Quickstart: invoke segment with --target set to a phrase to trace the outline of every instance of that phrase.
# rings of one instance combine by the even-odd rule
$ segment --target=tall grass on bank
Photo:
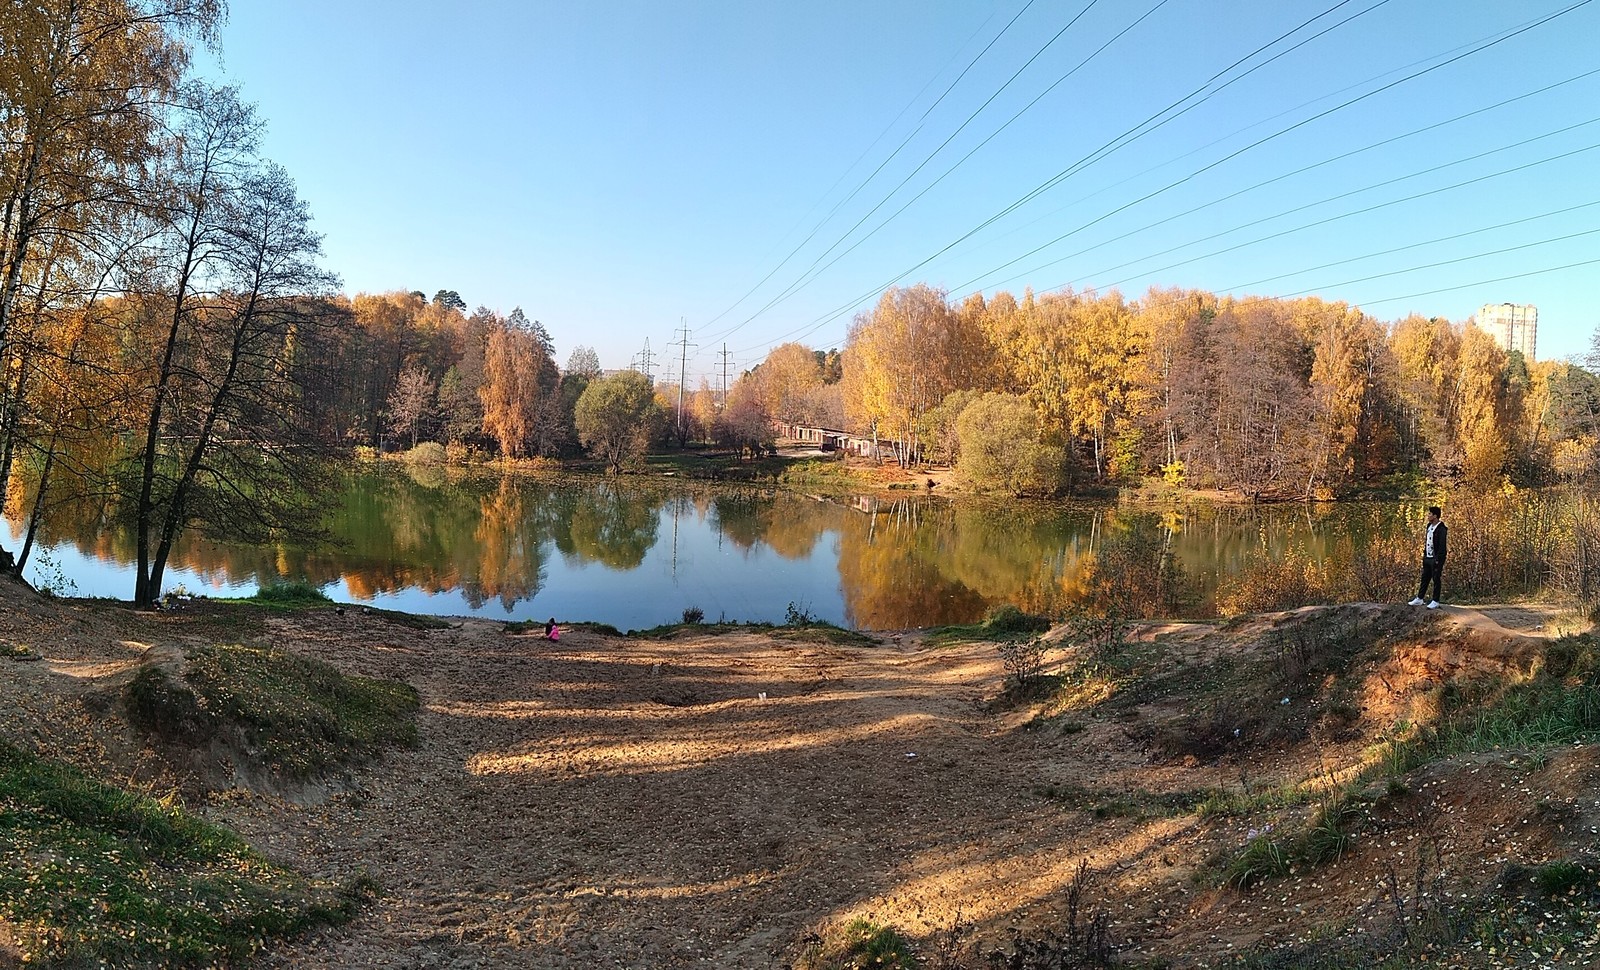
[[[1547,648],[1542,667],[1529,680],[1511,685],[1445,686],[1439,700],[1440,718],[1434,729],[1389,742],[1382,754],[1385,769],[1396,774],[1443,757],[1505,748],[1529,749],[1600,740],[1600,638],[1593,634],[1562,637]]]
[[[1501,600],[1523,596],[1541,596],[1573,603],[1592,615],[1600,603],[1600,498],[1580,492],[1507,490],[1484,493],[1452,492],[1440,499],[1449,528],[1449,557],[1443,577],[1449,601]],[[1281,556],[1258,550],[1237,574],[1221,583],[1216,594],[1219,611],[1226,615],[1287,609],[1311,604],[1360,600],[1392,602],[1409,598],[1417,583],[1423,515],[1418,507],[1414,531],[1385,537],[1341,536],[1342,552],[1333,559],[1348,563],[1348,569],[1331,569],[1328,563],[1295,551]]]

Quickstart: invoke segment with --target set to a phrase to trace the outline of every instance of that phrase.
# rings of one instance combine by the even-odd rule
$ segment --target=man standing
[[[1441,509],[1437,506],[1428,507],[1421,580],[1417,596],[1408,603],[1413,606],[1425,605],[1430,609],[1437,609],[1440,605],[1442,578],[1442,571],[1447,555],[1447,526],[1442,522]],[[1430,580],[1433,586],[1433,596],[1431,600],[1425,600]]]

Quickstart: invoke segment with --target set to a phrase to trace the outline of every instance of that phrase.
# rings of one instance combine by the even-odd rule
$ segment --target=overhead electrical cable
[[[815,263],[809,272],[757,314],[780,303],[864,243],[923,197],[1036,104],[1040,100],[1119,39],[1170,1],[1160,0],[1157,4],[1136,20],[1125,27],[1065,74],[1058,79],[899,208],[827,263],[819,267]]]
[[[1452,241],[1487,232],[1498,231],[1524,224],[1593,207],[1600,206],[1600,199],[1509,221],[1383,250],[1295,270],[1291,272],[1241,283],[1231,284],[1218,288],[1218,292],[1228,293],[1320,270]]]
[[[1028,270],[990,285],[1003,286],[1022,277],[1168,223],[1281,181],[1472,117],[1499,108],[1600,73],[1598,68],[1545,87],[1426,126],[1408,131],[1256,183],[1210,201],[1109,238],[1084,249],[1033,267]],[[1581,126],[1574,125],[1501,148],[1401,177],[1409,178],[1513,148]],[[1226,232],[1196,240],[1108,268],[1089,276],[1098,276],[1150,258],[1154,258],[1226,234]],[[1343,197],[1335,196],[1280,213],[1275,218]],[[954,288],[963,291],[983,280],[990,272],[968,280]],[[1376,188],[1401,179],[1392,179],[1366,188]],[[1258,220],[1228,231],[1233,231],[1268,220]],[[1592,124],[1599,118],[1581,124]]]
[[[973,57],[956,77],[923,113],[916,126],[884,160],[846,196],[837,203],[786,256],[744,294],[707,322],[708,326],[725,316],[754,293],[794,257],[841,208],[849,202],[891,162],[920,131],[929,114],[936,109],[984,55],[1037,0],[1028,0],[1021,10]],[[876,138],[839,176],[807,213],[814,212],[892,130],[949,65],[949,63],[924,84]],[[974,39],[992,19],[993,14],[963,43],[962,49]],[[803,223],[806,217],[802,217],[794,228]]]
[[[1167,186],[1126,205],[1118,206],[1118,209],[1104,215],[1090,223],[1099,222],[1132,205],[1136,205],[1144,200],[1188,181],[1204,171],[1245,153],[1275,139],[1279,138],[1285,134],[1328,116],[1338,111],[1362,102],[1386,91],[1393,90],[1397,86],[1428,74],[1449,66],[1472,56],[1500,45],[1511,38],[1518,37],[1553,21],[1595,1],[1593,0],[1578,0],[1578,1],[1546,15],[1532,21],[1525,22],[1498,35],[1492,35],[1481,42],[1476,43],[1460,53],[1454,53],[1443,60],[1404,75],[1393,82],[1386,83],[1371,90],[1340,102],[1334,106],[1320,112],[1279,130],[1244,147],[1235,151],[1223,158],[1219,158],[1218,162],[1211,163],[1200,170],[1175,182],[1171,182]],[[797,339],[819,330],[853,309],[867,299],[884,291],[911,274],[945,253],[957,245],[978,232],[1012,211],[1024,201],[1037,195],[1037,188],[1035,192],[1031,192],[1005,208],[1005,210],[1000,210],[988,219],[951,242],[945,247],[906,270],[866,292],[837,307],[832,311],[817,317],[812,322],[792,330],[776,339],[784,339],[788,338]],[[1074,165],[1058,174],[1058,179],[1074,170]],[[757,351],[764,344],[758,344],[758,346],[750,347],[741,352]],[[1164,112],[1158,112],[1151,118],[1158,117]],[[1052,183],[1047,180],[1044,187]],[[1182,100],[1173,104],[1181,104]],[[764,346],[771,346],[770,342]],[[1454,51],[1460,48],[1453,48]],[[988,275],[995,271],[990,271]]]
[[[1099,0],[1090,0],[1087,4],[1043,45],[945,139],[892,189],[826,249],[815,258],[810,266],[793,282],[765,305],[739,324],[715,335],[712,339],[720,339],[736,331],[805,285],[816,266],[846,240],[864,223],[881,208],[930,163],[1030,66],[1088,12]],[[1159,0],[1161,5],[1169,0]]]
[[[1590,4],[1594,0],[1579,0],[1560,9],[1480,42],[1461,52],[1346,100],[1278,130],[1227,155],[1178,180],[1108,212],[1047,244],[1053,244],[1131,207],[1187,182],[1209,170],[1291,132],[1390,90],[1504,43]],[[1005,215],[1074,171],[1079,163],[1074,164],[931,255],[860,296],[817,318],[811,323],[786,333],[777,339],[808,335],[898,282]],[[1011,264],[1014,260],[983,274],[988,276]],[[1149,119],[1129,131],[1132,132],[1149,123]],[[1161,117],[1169,108],[1153,115],[1152,119]],[[1179,105],[1194,95],[1189,95],[1173,104]],[[745,350],[760,349],[758,345]]]
[[[1356,306],[1369,306],[1449,292],[1532,277],[1565,270],[1600,264],[1600,258],[1596,258],[1562,265],[1489,279],[1398,296],[1359,302]]]
[[[1600,228],[1595,228],[1491,251],[1454,258],[1327,284],[1281,294],[1280,298],[1286,299],[1336,287],[1345,286],[1442,267],[1472,260],[1505,254],[1600,233]]]
[[[1145,131],[1138,130],[1184,102],[1203,93],[1220,78],[1236,67],[1275,45],[1311,24],[1325,17],[1344,6],[1353,0],[1341,0],[1338,3],[1319,14],[1299,24],[1292,29],[1277,37],[1240,58],[1227,67],[1216,73],[1203,84],[1188,95],[1147,119],[1139,125],[1121,135],[1111,143],[1111,150],[1122,146],[1116,142],[1128,143],[1156,129],[1187,112],[1189,108],[1185,109],[1157,124]],[[1002,130],[1008,126],[1020,116],[1020,112],[1009,120],[971,151],[931,184],[925,188],[898,210],[892,214],[864,237],[860,239],[848,249],[818,269],[814,261],[812,270],[808,270],[810,276],[801,278],[759,310],[743,323],[748,323],[767,310],[781,302],[815,278],[857,247],[903,212],[912,204],[918,200],[973,154]],[[1286,54],[1321,36],[1329,31],[1343,25],[1390,1],[1388,0],[1377,0],[1377,2],[1357,13],[1296,44],[1292,47],[1259,64],[1247,71],[1213,90],[1190,107],[1191,108],[1210,99],[1230,85],[1269,63]],[[1091,60],[1107,47],[1145,19],[1166,3],[1163,0],[1137,20],[1126,27],[1087,58],[1048,88],[1045,93],[1047,93]],[[1097,153],[1091,153],[1091,156],[1081,159],[1078,164],[1084,166],[1091,164],[1104,154],[1095,157]],[[1023,109],[1024,112],[1045,95],[1041,95]],[[1101,152],[1108,154],[1107,146],[1102,146]],[[992,220],[977,228],[980,229],[989,224]],[[852,301],[852,306],[861,301]],[[1020,203],[1013,203],[1013,208]],[[1057,181],[1063,176],[1058,175]],[[821,255],[825,258],[826,252]],[[890,281],[890,286],[895,281]],[[897,278],[903,278],[903,274]],[[745,324],[741,323],[741,327]]]
[[[956,245],[997,221],[1060,181],[1113,151],[1160,127],[1164,122],[1156,123],[1162,116],[1179,108],[1186,102],[1204,94],[1198,103],[1204,103],[1240,78],[1234,78],[1206,94],[1207,89],[1235,68],[1351,2],[1351,0],[1341,0],[1326,10],[1304,21],[1250,52],[1214,74],[1193,91],[1158,111],[1067,168],[987,219],[932,255],[820,319],[818,326],[826,323],[897,282],[906,276],[947,252]],[[1374,9],[1389,0],[1379,0],[1379,2],[1295,45],[1293,49]],[[816,328],[808,324],[783,336],[791,336],[802,331],[813,332]],[[1242,77],[1264,65],[1254,67]]]
[[[1221,144],[1228,142],[1245,133],[1314,105],[1411,69],[1439,57],[1450,55],[1503,32],[1498,32],[1386,71],[1287,108],[1275,114],[1251,123],[1196,147],[1104,186],[1000,234],[996,239],[1005,238],[1096,197]],[[1529,94],[1536,94],[1588,76],[1589,72]]]
[[[1111,288],[1150,273],[1163,271],[1215,256],[1224,254],[1352,217],[1366,214],[1395,205],[1444,193],[1506,175],[1512,174],[1600,149],[1600,143],[1597,143],[1470,179],[1322,219],[1173,263],[1105,284],[1105,288]],[[1251,225],[1277,217],[1269,217]],[[1071,284],[1060,284],[1064,287]]]
[[[979,278],[989,276],[1118,214],[1166,193],[1229,161],[1300,128],[1397,86],[1438,70],[1495,46],[1588,4],[1594,0],[1579,0],[1573,4],[1530,25],[1389,83],[1297,122],[1213,161],[1195,171],[1110,210],[983,274]],[[912,272],[950,248],[946,248],[906,272]]]
[[[1494,284],[1599,264],[1600,257],[1498,277],[1485,279],[1402,295],[1371,300],[1340,300],[1354,307],[1359,308]],[[1208,294],[1226,300],[1229,308],[1247,307],[1279,301],[1288,298],[1282,295],[1251,297],[1240,300],[1230,298],[1225,294]],[[1136,304],[1141,311],[1188,302],[1193,293],[1187,293],[1179,298]],[[1300,291],[1301,295],[1327,287],[1317,287],[1312,290]]]

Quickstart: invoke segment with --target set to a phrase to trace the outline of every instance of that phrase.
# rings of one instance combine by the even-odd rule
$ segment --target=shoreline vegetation
[[[381,452],[366,447],[353,450],[351,460],[358,465],[391,465],[450,474],[509,475],[543,480],[575,476],[591,480],[659,480],[697,487],[742,487],[753,485],[789,491],[798,495],[879,493],[996,498],[995,492],[965,486],[954,466],[925,465],[908,468],[896,464],[821,452],[800,442],[777,439],[769,455],[754,460],[736,452],[709,446],[648,454],[636,465],[614,472],[597,460],[493,457],[463,449],[427,448]],[[1002,496],[1008,500],[1030,503],[1115,500],[1125,504],[1172,505],[1203,503],[1226,505],[1295,505],[1377,500],[1422,501],[1433,499],[1450,486],[1418,476],[1398,476],[1337,495],[1250,494],[1245,491],[1190,487],[1151,476],[1133,483],[1088,487],[1061,496]]]
[[[340,608],[309,587],[272,588],[244,602],[196,600],[155,615],[112,602],[47,598],[4,583],[0,711],[0,956],[35,966],[374,965],[420,946],[441,964],[575,967],[613,956],[671,968],[716,954],[725,966],[777,960],[813,970],[855,967],[1404,967],[1436,964],[1581,966],[1600,955],[1600,858],[1592,850],[1600,809],[1600,645],[1583,614],[1539,602],[1430,611],[1362,602],[1202,621],[1139,620],[1113,612],[1054,619],[1001,608],[981,624],[865,636],[817,622],[796,607],[786,625],[683,622],[626,635],[597,624],[565,624],[560,644],[545,643],[538,625],[449,620]],[[616,909],[603,903],[631,878],[591,871],[603,858],[709,884],[726,864],[697,858],[777,837],[727,899],[646,895]],[[803,773],[822,802],[769,792],[759,813],[730,803],[734,755],[765,771]],[[583,785],[597,855],[589,856],[538,806],[559,804]],[[976,852],[986,878],[922,867],[893,847],[907,837],[927,850]],[[511,935],[484,931],[531,901],[495,888],[532,882],[532,913],[569,915]],[[651,777],[652,811],[635,819],[621,788]],[[727,922],[752,905],[774,932],[751,933]],[[687,826],[658,848],[635,826]],[[660,929],[676,919],[698,927],[693,948]],[[820,809],[830,797],[856,806],[841,816]],[[491,848],[521,831],[504,863]]]

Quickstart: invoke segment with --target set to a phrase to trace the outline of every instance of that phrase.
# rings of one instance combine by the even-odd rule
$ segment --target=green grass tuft
[[[806,952],[796,964],[796,970],[914,970],[917,962],[903,936],[891,927],[882,926],[864,918],[856,918],[846,925],[812,941]]]
[[[247,598],[244,602],[250,602],[276,609],[287,610],[294,610],[332,605],[332,601],[322,592],[320,588],[306,582],[277,582],[262,587],[252,596]]]
[[[1600,869],[1593,870],[1578,862],[1571,860],[1557,860],[1538,867],[1532,874],[1532,880],[1542,893],[1548,896],[1559,896],[1581,889],[1593,888],[1600,884]]]
[[[1002,641],[1014,639],[1020,634],[1035,634],[1047,631],[1053,626],[1051,619],[1041,615],[1027,613],[1013,605],[1005,604],[991,610],[983,621],[977,624],[940,626],[931,630],[925,640],[928,645],[936,645],[977,641]]]
[[[98,783],[70,767],[41,759],[0,741],[0,917],[12,927],[27,963],[40,966],[196,966],[245,957],[261,949],[268,940],[347,921],[374,892],[370,880],[361,879],[343,887],[311,882],[262,858],[232,833],[162,803]]]

